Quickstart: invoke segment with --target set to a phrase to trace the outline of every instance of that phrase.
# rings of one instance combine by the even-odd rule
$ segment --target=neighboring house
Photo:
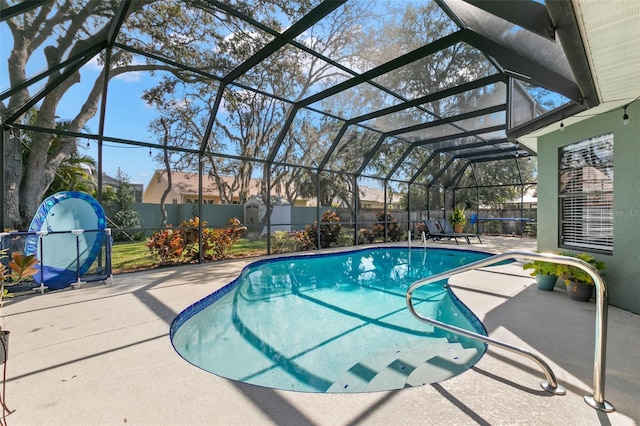
[[[134,202],[139,203],[143,201],[143,184],[139,183],[129,183],[128,184],[134,194]],[[103,187],[110,187],[117,190],[121,183],[115,178],[110,176],[103,172],[102,177],[102,183]]]
[[[130,188],[134,195],[134,202],[140,203],[143,199],[143,184],[139,183],[135,183],[127,182]],[[102,184],[103,188],[109,187],[116,191],[120,185],[120,182],[115,178],[110,176],[103,172],[102,175]],[[96,170],[87,165],[82,165],[80,166],[89,177],[93,181],[96,186],[98,185],[97,178]]]
[[[166,199],[166,204],[175,204],[198,203],[198,173],[173,171],[172,176],[172,187]],[[144,203],[159,204],[163,193],[168,184],[166,171],[156,170],[148,183],[142,199]],[[384,209],[384,190],[377,188],[360,186],[361,207],[371,209]],[[207,175],[203,177],[203,188],[202,195],[204,204],[221,204],[221,198],[218,188],[213,178]],[[400,209],[400,195],[388,191],[388,209]],[[260,194],[261,179],[251,179],[248,197]],[[299,198],[294,205],[298,207],[315,206],[315,200]],[[233,196],[232,204],[240,204],[239,196],[236,192]],[[222,178],[230,185],[233,181],[233,177],[223,176]]]
[[[384,190],[380,188],[369,187],[365,186],[359,186],[361,208],[370,209],[384,209]],[[400,194],[394,193],[387,191],[387,209],[400,209],[400,201],[401,199]]]
[[[198,174],[196,173],[174,171],[172,174],[172,187],[166,199],[166,204],[175,204],[198,203]],[[159,204],[163,193],[168,185],[167,175],[165,171],[156,170],[150,180],[144,192],[143,202]],[[202,180],[203,184],[202,195],[204,204],[222,204],[218,186],[213,178],[204,174]],[[261,191],[261,179],[251,178],[248,197],[260,195]],[[232,195],[231,204],[241,204],[238,191]],[[294,206],[307,206],[309,201],[305,199],[297,199]],[[233,184],[233,177],[225,176],[220,176],[229,185]]]
[[[168,195],[165,202],[168,204],[175,204],[198,203],[198,191],[199,181],[197,173],[183,172],[174,171],[171,176],[172,184],[171,190]],[[167,173],[157,169],[152,176],[144,192],[143,202],[159,204],[163,193],[168,185]],[[218,187],[214,179],[207,175],[203,175],[202,180],[202,195],[204,204],[221,204],[221,199]],[[258,179],[251,179],[249,191],[249,196],[260,194],[260,186],[261,181]],[[239,194],[235,193],[232,197],[232,204],[240,204]],[[232,177],[223,176],[222,178],[227,184],[231,185],[234,182]]]

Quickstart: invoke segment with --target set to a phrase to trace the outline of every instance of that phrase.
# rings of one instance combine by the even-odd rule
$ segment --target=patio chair
[[[465,238],[468,244],[470,244],[470,238],[474,237],[478,239],[481,244],[482,242],[479,234],[475,233],[455,233],[449,221],[445,219],[442,219],[438,221],[445,234],[454,234],[459,237]]]
[[[425,220],[424,222],[426,229],[427,233],[426,237],[432,239],[433,242],[441,240],[445,238],[449,240],[454,239],[457,245],[459,244],[457,239],[459,235],[452,233],[447,233],[443,230],[441,225],[438,221],[434,220]]]

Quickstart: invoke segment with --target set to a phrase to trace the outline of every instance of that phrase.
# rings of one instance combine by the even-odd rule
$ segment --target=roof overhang
[[[637,43],[640,38],[640,1],[627,1],[611,2],[595,0],[571,0],[582,44],[597,96],[598,104],[584,111],[573,114],[557,115],[551,121],[540,128],[518,137],[518,141],[537,151],[537,138],[560,129],[560,121],[566,126],[578,123],[596,115],[622,108],[640,97],[640,51],[637,47]],[[557,8],[556,2],[547,2],[552,19]],[[577,61],[576,57],[567,52],[567,56],[570,61]],[[562,32],[558,29],[559,36],[562,42]],[[564,46],[565,51],[569,46]]]

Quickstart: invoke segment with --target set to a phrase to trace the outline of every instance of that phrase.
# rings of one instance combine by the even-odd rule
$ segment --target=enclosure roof
[[[135,71],[154,70],[166,80],[179,79],[183,94],[174,91],[173,113],[190,94],[193,103],[202,102],[197,114],[199,140],[171,145],[177,151],[202,155],[216,155],[240,160],[249,159],[276,166],[297,166],[407,182],[424,181],[430,184],[455,183],[454,177],[470,164],[491,160],[517,159],[536,153],[516,139],[560,119],[598,105],[606,88],[597,89],[581,35],[582,15],[577,18],[571,2],[466,0],[356,1],[260,2],[193,0],[122,1],[112,10],[83,1],[80,7],[68,10],[67,14],[95,13],[96,21],[79,34],[85,40],[63,56],[47,55],[47,68],[1,88],[0,100],[16,99],[27,90],[29,95],[9,103],[2,117],[3,124],[28,128],[22,120],[24,113],[98,57],[116,73],[119,68]],[[252,102],[265,97],[283,111],[281,120],[258,136],[269,140],[255,152],[229,150],[230,141],[238,135],[221,130],[233,103]],[[0,11],[1,22],[39,12],[55,3],[47,1],[20,2]],[[157,147],[159,143],[130,139],[110,131],[103,112],[96,140]],[[111,97],[116,84],[110,78],[104,88]],[[52,6],[50,14],[63,10],[62,1]],[[121,107],[102,99],[103,109]],[[207,22],[203,28],[196,28],[197,22]],[[194,28],[184,28],[191,18]]]

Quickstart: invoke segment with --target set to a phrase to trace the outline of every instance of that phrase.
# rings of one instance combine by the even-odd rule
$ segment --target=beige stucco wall
[[[156,177],[154,176],[150,181],[143,195],[143,203],[159,203],[163,193],[167,185],[166,181],[161,179],[158,184]],[[181,195],[172,189],[169,193],[166,199],[166,204],[172,204],[174,199],[176,199],[178,203],[182,203]]]
[[[640,101],[626,108],[631,120],[627,127],[622,124],[623,109],[599,115],[570,126],[565,126],[565,132],[556,131],[538,139],[538,250],[546,252],[555,252],[559,251],[558,234],[559,211],[558,204],[558,148],[595,136],[610,132],[614,133],[614,238],[612,255],[593,255],[607,263],[607,270],[604,277],[608,284],[610,304],[640,314]]]

